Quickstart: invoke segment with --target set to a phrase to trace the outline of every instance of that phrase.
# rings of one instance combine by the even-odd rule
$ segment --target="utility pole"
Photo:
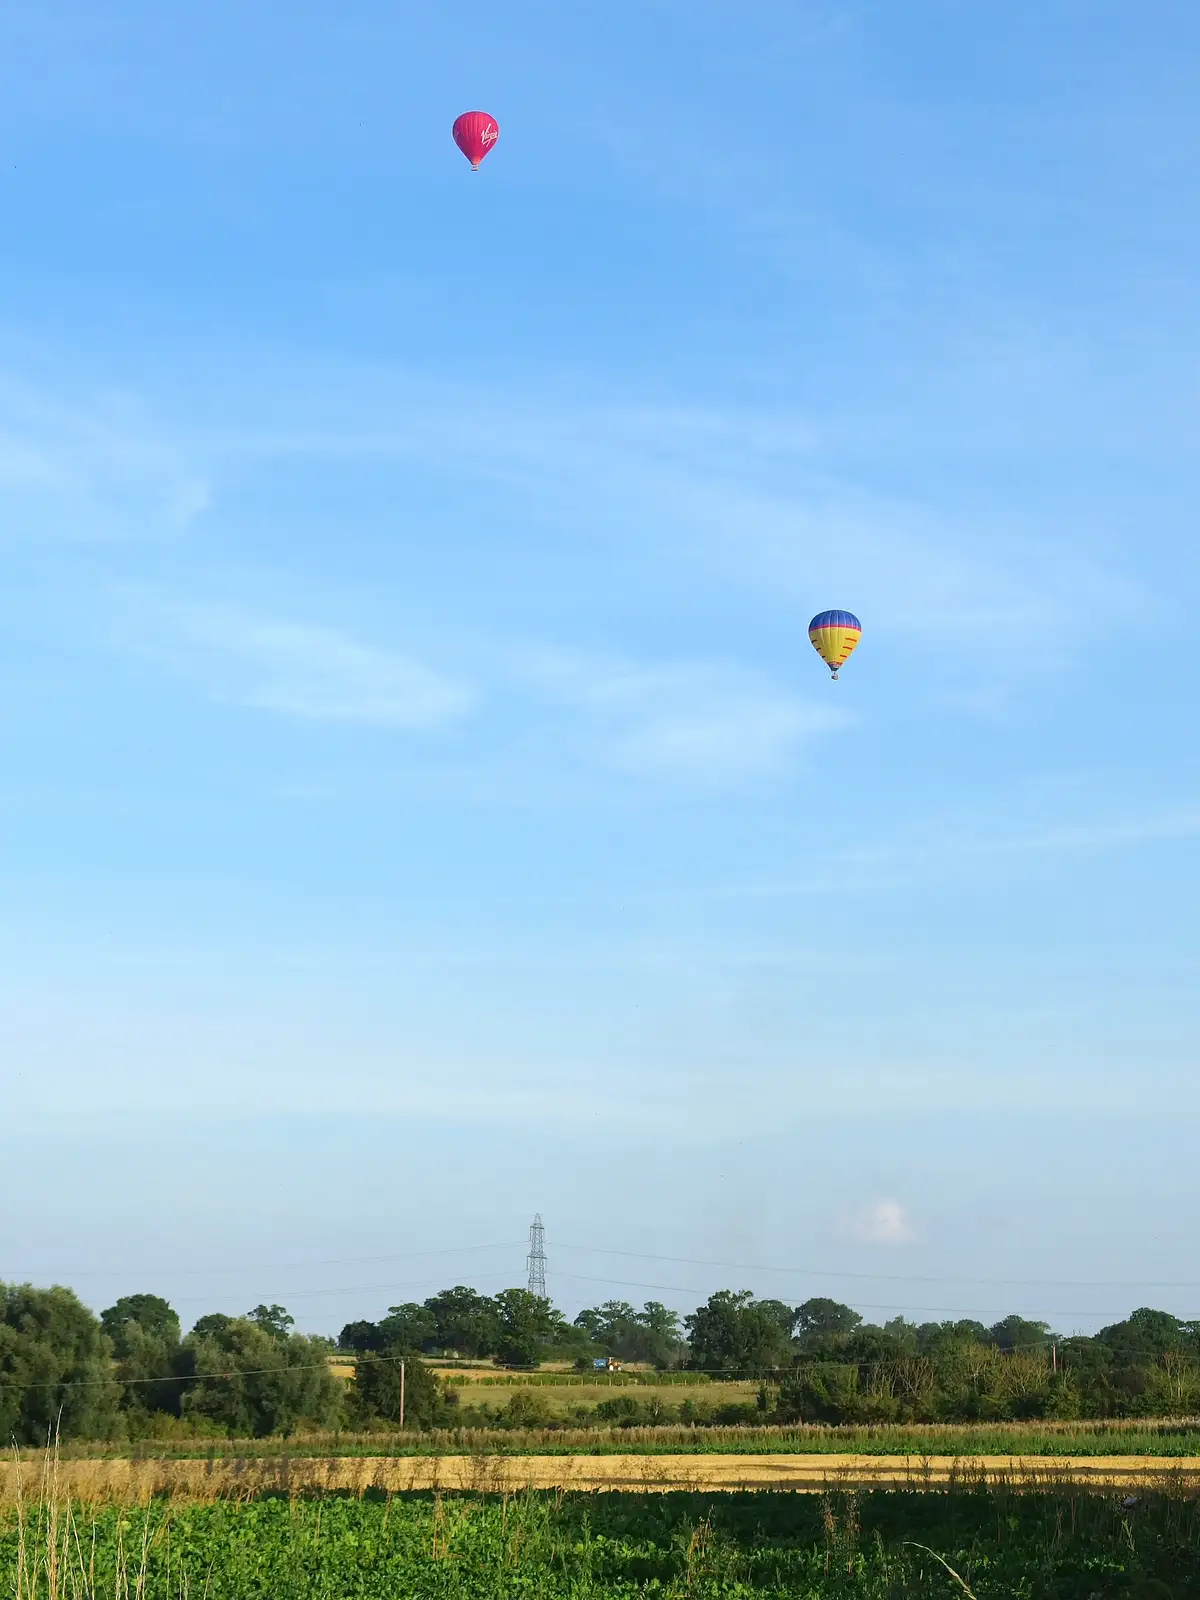
[[[400,1390],[399,1413],[399,1427],[403,1430],[405,1419],[405,1361],[401,1358],[400,1365]]]
[[[536,1214],[529,1230],[530,1251],[527,1259],[529,1292],[541,1298],[546,1298],[546,1260],[544,1246],[544,1228],[540,1214]]]

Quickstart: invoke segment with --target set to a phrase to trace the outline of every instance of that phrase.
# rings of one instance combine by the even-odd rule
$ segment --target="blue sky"
[[[529,1216],[546,1216],[552,1291],[564,1306],[655,1296],[686,1310],[717,1285],[844,1297],[873,1316],[1021,1312],[1088,1329],[1146,1302],[1200,1315],[1189,1265],[1199,1187],[1196,666],[1200,15],[1190,3],[632,4],[457,6],[12,1],[0,28],[0,1105],[0,1276],[72,1281],[92,1304],[151,1288],[192,1315],[280,1298],[315,1331],[464,1279],[489,1290],[519,1280]],[[829,605],[856,611],[865,641],[834,685],[807,644],[807,618]],[[477,105],[498,117],[501,142],[474,178],[448,138],[454,115]]]

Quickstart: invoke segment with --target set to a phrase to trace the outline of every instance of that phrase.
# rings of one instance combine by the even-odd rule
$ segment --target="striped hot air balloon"
[[[827,610],[813,617],[809,625],[809,638],[817,652],[830,668],[834,679],[838,678],[838,670],[848,659],[860,640],[862,629],[859,619],[850,612],[842,610]]]

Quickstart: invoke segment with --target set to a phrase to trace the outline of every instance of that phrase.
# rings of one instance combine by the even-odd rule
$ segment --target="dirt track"
[[[774,1489],[817,1493],[828,1487],[936,1488],[963,1482],[1006,1482],[1018,1487],[1068,1483],[1122,1489],[1168,1484],[1200,1493],[1200,1460],[1157,1457],[918,1457],[842,1455],[697,1455],[359,1457],[64,1461],[57,1466],[57,1488],[62,1492],[86,1500],[142,1501],[154,1494],[199,1499],[249,1496],[254,1494],[433,1490],[515,1492],[525,1489],[630,1490],[640,1491]],[[11,1502],[17,1490],[17,1466],[11,1461],[0,1467],[0,1498]],[[43,1468],[28,1463],[21,1471],[23,1493],[36,1495]]]

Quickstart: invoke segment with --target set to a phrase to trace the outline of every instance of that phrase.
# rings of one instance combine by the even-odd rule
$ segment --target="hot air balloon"
[[[862,625],[853,614],[843,610],[827,610],[813,617],[809,625],[809,638],[817,652],[830,668],[834,679],[838,678],[838,669],[845,663],[856,647],[861,637]]]
[[[477,171],[481,162],[497,141],[499,132],[498,125],[493,117],[483,111],[469,111],[459,116],[453,124],[452,135],[456,144],[470,162],[472,171]]]

